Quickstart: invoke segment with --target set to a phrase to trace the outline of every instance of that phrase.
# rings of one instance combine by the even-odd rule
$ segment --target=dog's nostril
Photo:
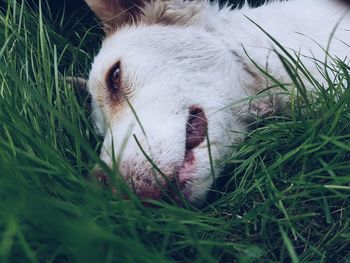
[[[188,151],[193,149],[202,143],[205,139],[207,132],[208,124],[207,119],[204,112],[200,107],[194,106],[190,108],[190,109],[186,127],[186,150]]]
[[[104,171],[99,168],[95,168],[97,169],[94,169],[93,174],[100,183],[104,186],[108,186],[109,182],[109,178],[108,175],[106,175]]]

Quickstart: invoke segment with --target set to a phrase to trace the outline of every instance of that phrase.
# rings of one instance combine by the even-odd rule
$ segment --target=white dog
[[[116,163],[121,174],[139,197],[159,199],[169,190],[171,182],[176,182],[184,196],[191,202],[197,204],[203,201],[215,178],[221,172],[218,162],[230,153],[229,145],[243,140],[247,124],[244,120],[253,112],[259,115],[267,115],[273,112],[275,105],[265,97],[251,104],[244,99],[264,89],[269,85],[252,60],[283,83],[291,82],[274,50],[279,50],[277,45],[256,25],[259,25],[289,50],[294,50],[316,78],[322,79],[313,59],[324,61],[326,48],[330,42],[329,53],[343,59],[350,54],[350,20],[345,3],[335,0],[294,0],[287,2],[274,2],[255,9],[246,7],[239,10],[234,10],[204,1],[160,0],[85,0],[90,7],[102,21],[106,35],[102,47],[93,64],[88,82],[88,89],[92,97],[93,115],[98,131],[105,137],[100,158],[111,167]],[[99,177],[104,172],[97,171]]]

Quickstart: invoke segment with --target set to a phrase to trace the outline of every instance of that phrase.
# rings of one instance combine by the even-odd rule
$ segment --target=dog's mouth
[[[191,196],[190,187],[186,187],[191,183],[194,173],[196,169],[196,157],[194,151],[197,147],[203,143],[206,139],[208,127],[208,122],[205,113],[202,108],[193,105],[190,109],[188,118],[186,126],[186,134],[185,155],[184,160],[182,166],[178,171],[176,176],[181,190],[184,196],[187,197]]]
[[[206,140],[208,125],[207,119],[203,109],[197,106],[190,107],[188,118],[187,117],[186,129],[185,150],[183,162],[181,166],[175,168],[175,174],[173,175],[168,183],[171,184],[175,181],[178,188],[186,199],[190,199],[191,193],[191,187],[190,187],[197,169],[195,151],[196,148]],[[158,191],[151,191],[149,189],[138,189],[140,193],[140,197],[145,196],[154,199],[166,199],[169,197],[174,198],[175,201],[178,200],[178,196],[174,191],[175,189],[171,186],[169,184],[167,188],[164,184],[165,188]],[[110,186],[109,182],[109,178],[102,170],[97,168],[94,172],[95,177],[105,186]],[[162,187],[160,184],[158,187]],[[151,192],[154,194],[149,194]]]
[[[206,137],[208,125],[207,119],[203,110],[203,109],[197,106],[192,106],[189,112],[189,115],[186,126],[186,153],[192,150],[198,146],[202,143],[203,143]]]

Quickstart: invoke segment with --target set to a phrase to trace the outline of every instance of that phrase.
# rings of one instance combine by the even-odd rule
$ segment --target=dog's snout
[[[109,184],[109,177],[101,168],[97,167],[96,166],[92,172],[92,175],[104,186],[108,186]]]
[[[162,193],[162,189],[166,187],[165,183],[158,179],[156,180],[149,179],[149,175],[145,174],[137,174],[133,173],[129,170],[127,174],[122,174],[122,175],[126,182],[138,197],[142,198],[159,200]],[[101,168],[95,167],[92,174],[102,186],[107,187],[112,187],[113,193],[116,190],[110,184],[110,178]]]
[[[167,183],[163,176],[158,173],[150,164],[146,162],[142,162],[142,164],[135,164],[133,161],[127,160],[122,162],[120,168],[121,173],[123,177],[127,183],[135,193],[138,197],[143,198],[160,200],[162,193],[162,189],[166,188]]]
[[[139,164],[129,160],[124,160],[126,161],[121,162],[119,168],[119,173],[115,176],[120,176],[124,181],[137,196],[142,199],[149,199],[160,200],[166,191],[168,187],[168,183],[164,176],[160,174],[152,168],[153,167],[146,163]],[[100,167],[96,166],[93,170],[91,174],[102,186],[106,187],[111,188],[113,192],[116,192],[114,185],[111,185],[111,180],[110,175],[103,171]]]
[[[148,199],[159,200],[170,197],[174,197],[178,194],[177,190],[181,191],[188,185],[184,182],[190,182],[196,164],[193,150],[203,143],[206,138],[208,127],[208,123],[206,115],[203,109],[198,106],[192,106],[189,110],[185,127],[180,127],[181,131],[185,130],[186,138],[180,138],[185,143],[174,151],[170,148],[165,148],[165,146],[161,146],[159,151],[153,156],[152,163],[146,158],[143,158],[138,155],[137,148],[130,142],[129,147],[118,163],[118,172],[115,176],[121,177],[134,193],[141,199]],[[107,187],[111,187],[110,182],[111,177],[98,167],[94,169],[93,174],[102,185]],[[178,157],[174,157],[168,153],[175,153]],[[159,145],[154,142],[153,145]],[[105,161],[109,163],[110,159]],[[172,147],[169,143],[168,147]]]

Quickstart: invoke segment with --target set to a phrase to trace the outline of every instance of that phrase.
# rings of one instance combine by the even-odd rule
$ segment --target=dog
[[[166,193],[173,193],[170,188],[174,182],[184,197],[192,204],[199,205],[203,203],[210,188],[221,171],[220,161],[231,153],[230,144],[243,142],[250,115],[269,116],[275,113],[278,105],[284,105],[284,98],[264,96],[249,102],[248,98],[257,94],[271,85],[261,73],[261,67],[282,83],[290,83],[291,79],[284,68],[278,55],[281,48],[274,39],[288,50],[293,51],[319,82],[324,81],[314,61],[324,61],[327,52],[345,61],[350,52],[350,16],[345,2],[334,0],[297,0],[268,3],[258,8],[243,7],[232,11],[229,5],[222,6],[208,1],[158,0],[84,0],[101,21],[105,34],[101,49],[93,62],[87,85],[92,98],[92,115],[98,131],[104,138],[100,158],[110,167],[118,166],[118,172],[140,198],[162,199]],[[95,175],[101,179],[108,177],[101,168],[96,168]]]

